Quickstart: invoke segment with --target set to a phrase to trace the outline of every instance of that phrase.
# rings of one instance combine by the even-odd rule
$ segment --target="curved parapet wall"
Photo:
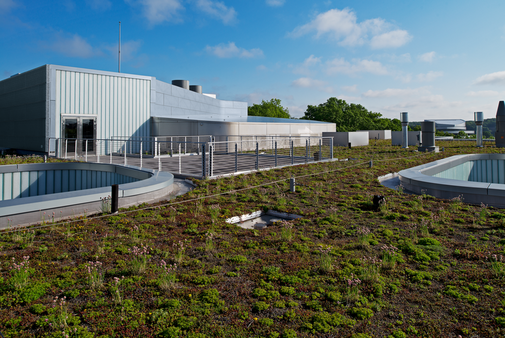
[[[469,154],[454,156],[404,170],[399,172],[399,178],[404,188],[410,191],[420,194],[425,193],[439,198],[450,199],[455,197],[462,196],[465,203],[478,204],[483,203],[494,207],[505,208],[505,154]]]
[[[167,195],[171,192],[174,178],[173,174],[148,169],[110,164],[88,163],[76,163],[29,164],[5,166],[0,167],[3,178],[3,194],[8,190],[18,192],[18,197],[0,201],[0,228],[6,225],[28,224],[36,221],[25,221],[30,219],[29,214],[35,214],[38,221],[46,221],[55,215],[56,218],[101,212],[102,204],[101,200],[111,195],[111,184],[119,184],[119,207],[126,207],[134,204],[152,201]],[[50,185],[53,192],[49,194],[39,194],[43,190],[47,192]],[[69,189],[79,185],[83,190]],[[10,217],[9,221],[3,221],[4,217]],[[30,196],[29,192],[39,192]],[[52,177],[49,181],[46,177]],[[28,197],[22,197],[24,193]],[[59,180],[54,180],[55,176]],[[75,179],[80,177],[80,181]],[[36,180],[40,178],[40,183]]]

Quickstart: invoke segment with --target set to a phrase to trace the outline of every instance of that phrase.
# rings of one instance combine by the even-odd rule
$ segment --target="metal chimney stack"
[[[496,147],[505,147],[505,108],[504,101],[500,101],[498,107],[496,115],[496,128],[495,139]]]
[[[474,112],[474,119],[476,126],[476,146],[479,147],[483,147],[483,120],[484,122],[483,112]]]
[[[408,112],[401,112],[400,119],[402,126],[402,148],[408,148]]]
[[[425,122],[421,122],[422,134],[422,146],[418,147],[418,151],[423,152],[427,151],[430,152],[439,152],[439,147],[435,145],[435,139],[436,125],[434,121],[423,121]]]

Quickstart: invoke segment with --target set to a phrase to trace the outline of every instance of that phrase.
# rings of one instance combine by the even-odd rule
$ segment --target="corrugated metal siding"
[[[140,180],[127,176],[109,172],[103,172],[88,170],[48,170],[46,171],[12,172],[13,173],[0,173],[0,200],[8,200],[18,198],[49,194],[63,192],[87,189],[110,186],[114,184],[124,184],[138,181]]]
[[[452,168],[433,175],[435,177],[450,179],[464,180],[466,181],[481,182],[505,184],[505,160],[476,160],[474,161],[468,161]]]
[[[93,74],[63,70],[56,70],[56,116],[59,117],[63,114],[80,115],[97,115],[97,138],[108,139],[115,136],[130,136],[141,137],[150,136],[150,128],[149,124],[150,110],[151,80],[97,74]],[[61,135],[61,120],[57,120],[56,125],[56,135]]]

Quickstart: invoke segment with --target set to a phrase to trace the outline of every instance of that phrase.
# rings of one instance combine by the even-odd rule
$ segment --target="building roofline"
[[[72,71],[76,72],[93,74],[102,75],[114,76],[118,77],[133,78],[139,79],[152,80],[156,77],[141,75],[131,74],[125,73],[121,73],[109,71],[104,71],[92,69],[83,68],[48,64],[49,70],[57,70]]]

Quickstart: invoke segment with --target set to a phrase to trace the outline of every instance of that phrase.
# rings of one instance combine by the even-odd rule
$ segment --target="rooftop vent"
[[[172,80],[172,85],[189,90],[189,81],[187,80]]]
[[[189,90],[197,93],[202,94],[202,86],[198,85],[190,85],[189,88]]]

